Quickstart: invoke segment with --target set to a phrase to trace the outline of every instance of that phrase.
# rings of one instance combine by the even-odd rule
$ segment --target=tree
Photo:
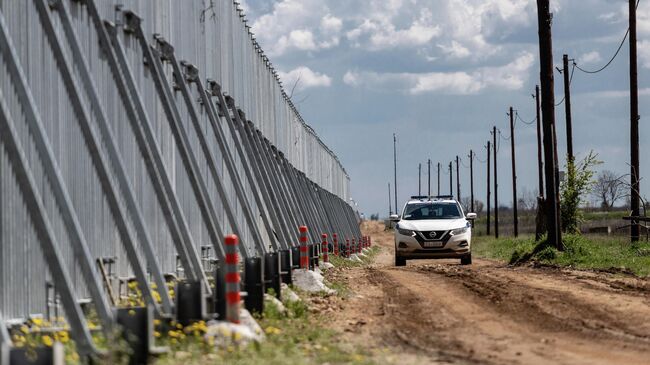
[[[471,198],[469,197],[462,197],[460,203],[462,207],[465,212],[471,212]],[[474,213],[480,214],[483,210],[484,206],[483,202],[479,201],[480,200],[475,200],[474,203]]]
[[[611,171],[607,170],[603,170],[598,176],[592,187],[592,194],[600,200],[601,209],[602,208],[609,211],[614,206],[616,202],[625,196],[626,192],[624,188],[624,184],[621,178]]]
[[[583,160],[577,163],[571,158],[568,159],[566,166],[567,170],[566,175],[566,179],[560,183],[561,197],[561,221],[563,231],[569,233],[580,233],[579,227],[582,220],[582,213],[579,208],[586,193],[590,191],[594,182],[593,179],[594,174],[593,167],[601,163],[597,160],[597,156],[592,150]]]
[[[524,187],[518,200],[518,209],[522,211],[537,211],[537,201],[538,195],[536,191],[531,191]]]

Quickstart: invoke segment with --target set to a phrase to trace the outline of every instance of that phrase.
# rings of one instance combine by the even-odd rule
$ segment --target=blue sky
[[[392,133],[398,133],[398,179],[400,204],[410,195],[417,192],[417,166],[428,159],[445,165],[459,154],[467,166],[469,150],[473,149],[482,160],[486,157],[484,147],[493,124],[510,136],[507,109],[512,105],[526,122],[534,118],[534,101],[531,96],[539,79],[536,10],[535,0],[247,0],[241,1],[257,39],[281,75],[288,93],[299,78],[292,98],[305,119],[337,154],[351,176],[352,194],[362,212],[388,214],[387,183],[392,181]],[[605,163],[598,168],[611,170],[621,175],[628,172],[629,143],[628,44],[608,69],[596,75],[589,75],[576,70],[572,82],[574,149],[579,158],[593,149]],[[610,59],[627,29],[627,0],[557,0],[552,2],[554,14],[554,58],[559,67],[565,52],[585,69],[597,69]],[[641,0],[638,17],[641,136],[641,176],[650,176],[650,130],[648,126],[650,80],[650,0]],[[536,191],[537,182],[535,129],[520,122],[516,125],[518,182],[521,190]],[[511,204],[510,163],[509,142],[502,139],[499,152],[500,195],[502,204]],[[485,165],[475,161],[475,195],[485,201]],[[556,108],[560,154],[564,156],[566,144],[564,106]],[[461,194],[469,194],[469,170],[461,169]],[[556,72],[556,103],[563,98],[562,75]],[[643,180],[642,195],[650,196],[650,183]],[[448,190],[448,176],[443,174],[443,191]]]

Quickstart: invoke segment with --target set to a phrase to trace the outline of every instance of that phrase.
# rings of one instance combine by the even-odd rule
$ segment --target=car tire
[[[472,258],[471,253],[461,258],[461,265],[471,265],[472,263]]]
[[[406,266],[406,259],[397,255],[395,255],[395,266],[398,267]]]

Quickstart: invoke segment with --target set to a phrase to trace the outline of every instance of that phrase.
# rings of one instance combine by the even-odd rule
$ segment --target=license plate
[[[442,247],[443,245],[443,243],[441,242],[424,242],[423,245],[424,247],[429,248],[435,248]]]

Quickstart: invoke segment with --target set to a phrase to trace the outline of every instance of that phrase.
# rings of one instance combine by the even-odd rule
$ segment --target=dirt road
[[[372,348],[380,354],[380,362],[405,364],[436,363],[503,364],[650,364],[650,280],[618,275],[546,268],[521,267],[515,268],[493,261],[476,259],[473,266],[460,266],[457,260],[431,261],[410,261],[406,267],[396,268],[393,264],[392,234],[384,233],[378,225],[365,226],[367,233],[373,236],[373,242],[383,248],[371,267],[351,269],[337,274],[346,278],[354,292],[348,300],[343,301],[343,311],[330,326],[345,333],[345,340]]]

